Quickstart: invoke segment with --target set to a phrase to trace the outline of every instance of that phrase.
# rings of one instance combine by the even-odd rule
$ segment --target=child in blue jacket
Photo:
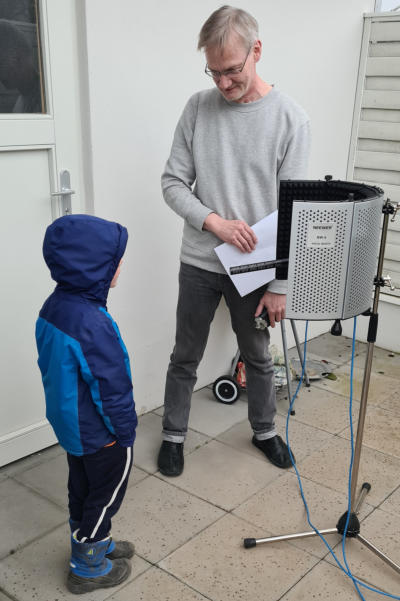
[[[131,568],[128,558],[133,555],[134,547],[127,541],[113,541],[111,537],[111,519],[118,510],[125,494],[133,457],[133,445],[137,423],[128,355],[117,326],[107,311],[106,304],[109,288],[116,285],[128,237],[127,230],[119,224],[88,215],[71,215],[58,218],[47,228],[43,245],[43,255],[57,286],[41,309],[36,325],[36,336],[40,367],[46,399],[46,415],[53,428],[61,446],[66,450],[69,468],[68,490],[71,533],[71,558],[67,586],[70,592],[78,594],[119,584],[128,578]]]

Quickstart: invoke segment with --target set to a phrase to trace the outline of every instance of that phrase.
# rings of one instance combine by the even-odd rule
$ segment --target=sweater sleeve
[[[285,154],[278,170],[278,187],[281,180],[294,179],[303,179],[306,177],[310,148],[310,143],[311,137],[309,120],[299,127],[289,141]],[[287,290],[287,280],[278,280],[274,279],[268,285],[268,291],[279,294],[286,294]]]
[[[200,232],[207,216],[212,210],[203,205],[199,198],[193,193],[192,188],[196,178],[196,174],[192,146],[192,142],[197,113],[198,99],[194,95],[188,102],[178,123],[175,132],[171,152],[161,179],[162,191],[165,202],[179,215]]]
[[[81,345],[85,362],[81,366],[81,373],[83,378],[90,387],[92,398],[97,410],[102,417],[106,426],[121,446],[127,447],[132,446],[135,436],[137,421],[128,359],[126,351],[120,339],[119,333],[112,320],[104,314],[99,320],[96,328],[85,332],[85,340]]]

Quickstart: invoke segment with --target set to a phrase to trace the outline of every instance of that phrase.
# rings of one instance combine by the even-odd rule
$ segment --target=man
[[[275,430],[274,418],[276,411],[273,364],[268,351],[269,332],[254,330],[254,318],[266,307],[272,328],[285,316],[286,282],[275,280],[242,298],[238,293],[217,258],[214,248],[223,241],[232,244],[245,253],[253,251],[258,241],[250,226],[277,209],[278,180],[304,178],[309,146],[309,120],[303,110],[289,98],[277,91],[258,76],[256,66],[261,57],[262,45],[258,37],[258,25],[254,18],[245,11],[224,5],[212,14],[202,27],[199,37],[198,50],[204,49],[207,62],[205,71],[213,80],[216,87],[198,93],[190,98],[177,126],[170,156],[162,178],[163,196],[168,205],[184,219],[175,345],[167,373],[163,425],[163,441],[158,458],[158,467],[165,476],[177,476],[183,472],[183,445],[187,429],[192,391],[196,380],[196,371],[206,346],[210,325],[222,294],[230,311],[232,324],[246,368],[249,419],[253,432],[252,442],[276,466],[287,469],[291,464],[287,446]]]

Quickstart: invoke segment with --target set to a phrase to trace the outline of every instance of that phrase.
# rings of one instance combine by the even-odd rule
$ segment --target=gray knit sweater
[[[181,253],[181,261],[213,272],[226,273],[213,249],[222,242],[211,232],[202,229],[204,221],[208,214],[214,212],[226,219],[242,219],[251,226],[277,208],[278,187],[280,179],[300,179],[305,177],[310,142],[309,120],[303,109],[287,96],[274,89],[259,100],[249,103],[227,102],[216,88],[198,93],[190,98],[177,125],[170,155],[162,177],[162,188],[165,202],[185,220]],[[286,282],[273,280],[268,287],[271,292],[286,293]]]

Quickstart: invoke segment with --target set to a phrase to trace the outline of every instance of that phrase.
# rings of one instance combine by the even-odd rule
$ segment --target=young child
[[[40,367],[46,399],[46,415],[53,428],[61,446],[66,450],[69,468],[68,490],[71,533],[71,558],[67,586],[70,592],[78,594],[101,588],[115,586],[127,579],[131,570],[129,559],[134,553],[134,546],[126,541],[113,541],[111,537],[111,518],[116,514],[124,497],[132,464],[132,450],[137,422],[128,355],[117,326],[107,311],[106,304],[109,288],[116,285],[128,237],[127,230],[119,224],[88,215],[71,215],[59,218],[47,228],[43,245],[43,255],[57,286],[40,311],[36,326],[36,336]]]

